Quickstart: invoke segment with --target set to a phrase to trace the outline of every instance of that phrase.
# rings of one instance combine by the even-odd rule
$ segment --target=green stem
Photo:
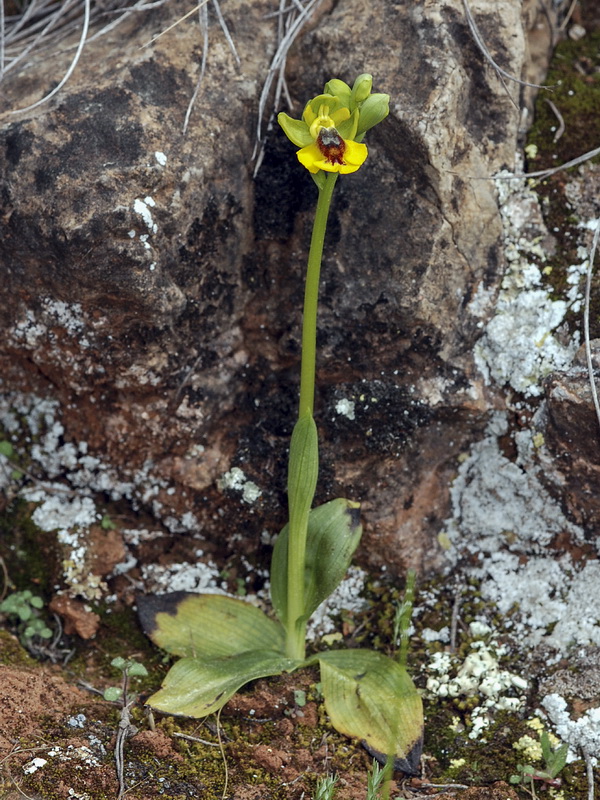
[[[304,613],[304,594],[306,545],[309,514],[315,492],[318,470],[318,439],[313,417],[315,385],[317,317],[320,272],[325,234],[332,194],[337,178],[337,172],[327,175],[322,183],[318,184],[319,194],[309,253],[305,289],[303,319],[300,394],[298,418],[292,437],[288,478],[289,528],[287,568],[288,584],[286,631],[286,653],[290,658],[305,659],[306,620],[302,620]]]
[[[312,235],[307,268],[304,302],[302,341],[301,375],[299,417],[305,414],[313,414],[315,385],[317,316],[320,272],[325,234],[331,199],[338,173],[329,173],[324,182],[323,188],[319,188],[319,194]]]

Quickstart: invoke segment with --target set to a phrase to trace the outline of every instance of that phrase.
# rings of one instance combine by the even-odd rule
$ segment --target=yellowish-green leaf
[[[183,592],[175,592],[163,595],[139,597],[137,602],[139,617],[144,631],[155,644],[170,653],[181,656],[208,658],[231,656],[248,651],[263,650],[283,652],[284,646],[284,635],[282,626],[270,619],[259,609],[243,600],[216,594],[195,594]]]
[[[345,735],[362,740],[368,751],[383,764],[388,755],[394,757],[394,768],[410,774],[416,774],[422,749],[423,723],[422,701],[407,671],[395,661],[377,652],[362,649],[324,652],[318,654],[321,670],[321,681],[326,710],[334,727]]]
[[[238,689],[251,680],[278,674],[284,671],[291,671],[302,663],[288,659],[279,653],[255,650],[242,653],[236,656],[206,660],[200,660],[193,658],[183,658],[174,665],[166,676],[161,689],[147,701],[151,708],[167,713],[197,718],[204,717],[221,709]]]
[[[305,562],[304,620],[307,620],[316,609],[335,589],[344,577],[360,539],[362,531],[358,513],[359,505],[346,499],[338,498],[310,511],[308,522]],[[272,557],[271,572],[271,597],[273,606],[279,618],[285,621],[287,612],[287,561],[289,528],[286,524],[276,541]]]

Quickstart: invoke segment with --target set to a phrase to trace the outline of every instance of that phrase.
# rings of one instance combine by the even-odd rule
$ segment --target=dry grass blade
[[[285,23],[278,26],[280,37],[277,49],[271,61],[267,75],[261,91],[259,102],[255,147],[252,158],[256,160],[254,175],[255,177],[261,165],[264,153],[263,140],[263,120],[267,104],[275,77],[278,77],[275,95],[273,101],[273,108],[278,106],[282,91],[287,92],[284,76],[285,64],[289,50],[303,26],[308,20],[311,14],[320,4],[323,0],[309,0],[304,6],[297,4],[279,9],[280,21],[285,15]]]
[[[206,5],[207,0],[201,4],[200,11],[200,25],[203,35],[203,41],[202,58],[199,77],[191,99],[184,119],[183,134],[187,129],[192,111],[203,81],[206,69],[209,42],[208,37],[208,9]],[[238,66],[239,67],[241,63],[238,53],[225,20],[221,11],[218,0],[212,0],[214,9],[221,28]]]
[[[173,23],[159,33],[154,36],[139,49],[143,49],[153,44],[195,13],[203,6],[207,4],[208,0],[202,0],[202,2],[197,5],[181,17],[180,17]],[[145,9],[149,7],[147,4],[143,6],[134,6],[139,10],[140,8]],[[159,0],[158,5],[162,5],[165,0]]]
[[[550,89],[550,86],[540,85],[525,81],[512,75],[499,66],[490,53],[485,43],[476,23],[467,0],[463,0],[463,4],[467,21],[474,40],[481,52],[497,73],[507,79],[520,85],[540,89]]]
[[[201,62],[200,73],[191,99],[190,99],[184,120],[183,133],[186,132],[194,105],[202,84],[206,68],[209,41],[208,38],[208,9],[204,2],[199,9],[199,22],[203,37],[202,58]]]
[[[227,25],[222,13],[218,0],[213,0],[213,5],[218,20],[227,42],[234,56],[239,67],[241,64],[240,59]]]
[[[553,138],[553,142],[556,143],[562,136],[565,130],[565,125],[564,120],[557,107],[549,98],[545,98],[546,103],[547,103],[559,122],[559,126],[555,133]]]
[[[600,155],[600,147],[587,152],[582,155],[560,165],[549,169],[535,172],[525,173],[515,175],[514,178],[547,178],[563,170],[571,168]]]
[[[32,104],[24,108],[18,109],[11,112],[13,114],[21,113],[29,111],[43,104],[61,90],[72,74],[78,62],[84,47],[89,28],[91,5],[91,0],[84,0],[84,15],[81,36],[76,51],[69,67],[61,80],[56,87],[39,100]]]
[[[590,311],[590,305],[591,283],[593,271],[593,265],[599,238],[600,238],[600,217],[596,223],[596,228],[593,239],[589,257],[589,261],[586,276],[585,302],[584,305],[584,329],[585,349],[588,372],[593,401],[599,425],[600,427],[600,406],[596,387],[593,363],[591,354],[589,321]]]
[[[92,42],[114,29],[132,14],[136,12],[158,8],[165,4],[169,0],[158,0],[152,3],[147,3],[143,0],[139,0],[131,6],[125,9],[119,9],[112,12],[105,13],[115,13],[119,15],[112,21],[103,27],[89,38],[87,42]],[[196,10],[193,8],[190,14]]]

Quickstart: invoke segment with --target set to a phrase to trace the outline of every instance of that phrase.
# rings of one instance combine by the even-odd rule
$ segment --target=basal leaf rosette
[[[282,112],[278,116],[278,121],[287,136],[299,149],[296,154],[299,161],[312,174],[323,172],[347,174],[357,171],[367,158],[368,151],[362,140],[365,132],[384,119],[389,114],[389,96],[384,94],[371,94],[372,77],[366,73],[356,79],[353,87],[338,79],[332,79],[325,85],[323,94],[318,95],[307,103],[301,119],[297,120]]]

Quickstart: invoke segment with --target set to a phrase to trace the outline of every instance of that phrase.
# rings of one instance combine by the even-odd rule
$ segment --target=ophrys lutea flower
[[[297,153],[298,160],[314,175],[321,171],[344,174],[356,172],[366,159],[369,151],[362,141],[365,132],[383,119],[389,112],[389,95],[371,94],[372,78],[365,73],[357,78],[352,89],[341,80],[334,79],[325,84],[324,93],[307,102],[301,120],[296,120],[283,113],[278,114],[279,123],[290,140],[300,148]]]

